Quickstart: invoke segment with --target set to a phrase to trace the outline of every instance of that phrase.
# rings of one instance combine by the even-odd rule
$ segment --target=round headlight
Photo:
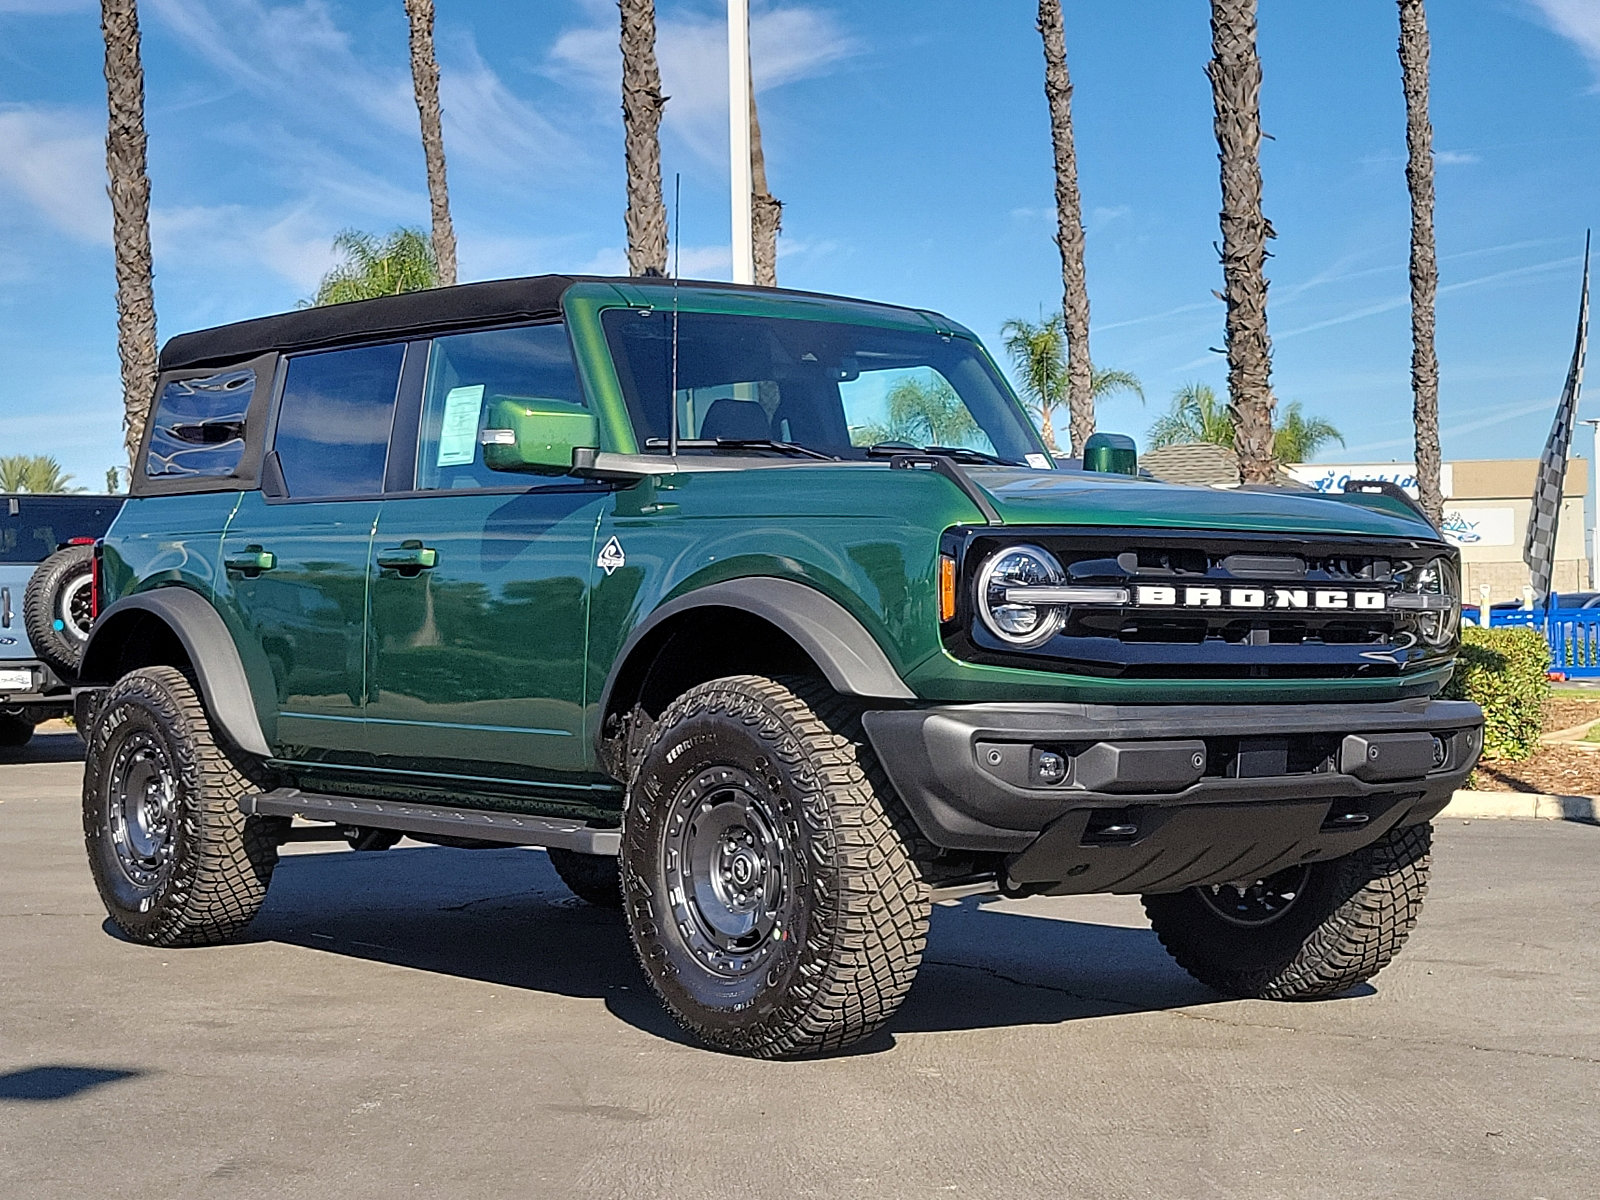
[[[1043,606],[1013,601],[1006,596],[1009,588],[1036,586],[1058,586],[1064,581],[1065,574],[1058,560],[1047,551],[1033,545],[1020,545],[1003,549],[992,556],[982,567],[977,577],[977,605],[984,624],[1001,640],[1018,647],[1032,647],[1042,644],[1058,632],[1064,620],[1063,610],[1056,606]]]
[[[1450,601],[1446,607],[1427,610],[1420,614],[1418,625],[1420,634],[1427,643],[1436,647],[1448,645],[1456,636],[1460,620],[1460,583],[1455,563],[1450,558],[1440,557],[1429,561],[1415,572],[1407,589],[1424,595],[1442,597]]]

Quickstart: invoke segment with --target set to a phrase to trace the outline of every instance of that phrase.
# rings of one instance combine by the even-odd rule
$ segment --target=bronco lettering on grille
[[[1383,591],[1347,589],[1313,589],[1289,587],[1182,587],[1158,585],[1140,585],[1135,590],[1135,601],[1138,606],[1164,608],[1271,610],[1384,610],[1387,606],[1386,595]]]

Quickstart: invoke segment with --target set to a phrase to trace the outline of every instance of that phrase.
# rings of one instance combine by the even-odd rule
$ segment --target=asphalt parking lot
[[[1189,980],[1162,952],[1133,898],[947,902],[936,909],[927,964],[892,1030],[849,1057],[795,1064],[742,1061],[687,1045],[656,1008],[633,964],[620,917],[570,899],[539,852],[402,847],[370,855],[312,845],[291,846],[246,943],[173,952],[127,945],[108,933],[84,863],[77,805],[81,768],[75,734],[44,735],[0,767],[0,1189],[2,1197],[857,1197],[1595,1197],[1600,1182],[1600,827],[1544,821],[1446,822],[1438,831],[1433,893],[1405,954],[1362,995],[1307,1005],[1225,1002]]]

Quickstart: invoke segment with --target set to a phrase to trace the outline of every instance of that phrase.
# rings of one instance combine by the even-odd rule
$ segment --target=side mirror
[[[583,406],[559,400],[527,397],[503,398],[492,400],[487,424],[480,436],[485,463],[490,469],[504,471],[566,474],[572,470],[574,449],[597,447],[599,441],[597,419]]]

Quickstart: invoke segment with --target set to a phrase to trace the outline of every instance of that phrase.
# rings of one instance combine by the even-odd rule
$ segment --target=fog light
[[[1435,768],[1443,767],[1447,757],[1447,749],[1445,741],[1437,735],[1432,738],[1433,746],[1433,764]]]
[[[1048,785],[1058,784],[1067,777],[1067,760],[1063,755],[1052,751],[1039,751],[1035,757],[1034,775],[1037,782]]]

